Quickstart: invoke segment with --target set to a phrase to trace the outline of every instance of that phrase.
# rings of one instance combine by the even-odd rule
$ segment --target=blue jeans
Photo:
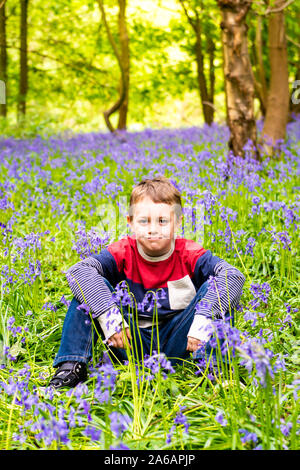
[[[68,309],[63,325],[61,341],[59,349],[52,366],[57,367],[61,362],[72,361],[88,363],[92,357],[93,347],[99,336],[103,337],[99,323],[95,320],[96,331],[85,312],[77,308],[79,303],[74,297]],[[170,319],[162,322],[159,326],[159,351],[165,353],[172,365],[182,362],[182,359],[188,359],[191,353],[186,350],[187,344],[187,335],[194,318],[195,307],[199,300],[204,297],[207,291],[207,281],[199,289],[189,305],[181,312]],[[138,360],[156,350],[158,350],[157,331],[156,326],[147,328],[137,328],[132,319],[128,319],[128,313],[123,306],[123,314],[124,318],[130,326],[132,341],[132,352]],[[115,357],[122,362],[128,359],[125,349],[121,349],[110,347],[111,357]],[[105,280],[112,292],[114,289],[105,278]],[[207,343],[206,352],[209,356],[209,343]],[[137,339],[135,347],[133,338]],[[151,346],[151,335],[152,337],[152,349]]]

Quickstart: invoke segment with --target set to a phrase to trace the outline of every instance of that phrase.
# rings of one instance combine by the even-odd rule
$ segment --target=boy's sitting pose
[[[49,384],[56,388],[67,386],[72,387],[87,378],[87,364],[92,356],[92,347],[100,334],[107,344],[111,355],[121,361],[127,360],[126,345],[138,359],[156,350],[164,353],[173,365],[189,357],[192,351],[195,355],[209,340],[210,334],[206,329],[212,320],[232,314],[240,298],[245,278],[240,271],[191,240],[175,236],[176,231],[182,224],[182,210],[180,193],[170,181],[162,176],[154,179],[146,179],[133,188],[130,200],[130,209],[127,220],[133,234],[110,244],[97,255],[93,255],[79,262],[69,269],[67,278],[74,297],[70,305],[64,322],[60,347],[54,362],[57,371]],[[124,305],[124,301],[120,300],[118,283],[125,281],[134,297],[133,308]],[[87,319],[86,313],[80,304],[87,304],[93,317],[96,328]],[[212,276],[219,289],[209,288],[208,281]],[[135,307],[138,314],[138,325],[136,320]]]

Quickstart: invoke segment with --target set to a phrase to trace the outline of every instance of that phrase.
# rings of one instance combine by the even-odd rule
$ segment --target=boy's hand
[[[109,338],[107,342],[109,346],[112,346],[116,348],[125,348],[125,345],[128,340],[129,347],[131,348],[130,342],[131,340],[131,336],[129,328],[125,328],[126,337],[124,334],[124,332],[123,330],[114,334]]]
[[[192,337],[188,336],[187,339],[187,350],[192,352],[196,351],[201,348],[201,347],[205,345],[205,341],[200,341],[199,339]]]

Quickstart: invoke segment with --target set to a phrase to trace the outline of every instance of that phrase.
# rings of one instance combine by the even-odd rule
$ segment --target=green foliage
[[[28,64],[29,70],[26,120],[15,124],[19,89],[19,31],[20,3],[15,0],[6,4],[7,22],[8,64],[7,97],[8,116],[7,123],[2,125],[2,133],[27,135],[28,129],[36,127],[40,132],[39,120],[43,128],[47,123],[50,133],[54,128],[58,133],[62,130],[90,130],[104,129],[103,111],[109,108],[118,98],[120,75],[119,68],[111,46],[108,40],[97,2],[89,1],[83,3],[78,0],[45,3],[40,0],[29,1],[28,12]],[[129,1],[127,7],[127,21],[130,43],[130,82],[128,127],[133,129],[145,127],[181,126],[190,123],[201,124],[203,120],[199,95],[195,57],[195,34],[179,1],[170,2],[158,1],[148,3]],[[224,119],[225,109],[220,20],[220,13],[216,1],[199,2],[185,1],[189,15],[194,19],[196,10],[201,20],[204,57],[204,72],[208,79],[208,38],[212,39],[215,47],[214,67],[216,76],[215,93],[216,121]],[[287,9],[286,20],[288,43],[290,78],[294,80],[299,60],[299,7],[295,1]],[[249,32],[249,44],[254,72],[256,64],[254,45],[257,14],[263,18],[263,56],[266,78],[269,79],[269,64],[266,7],[260,2],[255,2],[248,16]],[[118,45],[118,4],[112,1],[104,1],[109,24],[115,40]]]

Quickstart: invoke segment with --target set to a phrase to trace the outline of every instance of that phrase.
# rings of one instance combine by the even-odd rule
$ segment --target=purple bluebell
[[[239,430],[241,442],[244,443],[251,442],[256,443],[258,439],[257,434],[246,429],[240,428]]]
[[[124,415],[116,411],[115,412],[111,412],[109,415],[110,421],[110,426],[112,431],[118,439],[122,435],[124,431],[128,428],[132,421],[132,420],[128,415]]]
[[[150,356],[146,355],[145,358],[144,363],[144,367],[149,370],[149,374],[147,375],[147,379],[150,380],[154,378],[156,374],[160,371],[162,371],[163,377],[167,379],[167,373],[174,373],[175,371],[171,364],[171,363],[167,358],[164,353],[159,353],[158,355],[157,351],[153,351],[152,355]]]
[[[215,419],[221,426],[227,426],[228,422],[226,418],[224,417],[224,413],[221,411],[220,411],[216,414]]]
[[[260,383],[263,387],[266,387],[268,377],[272,378],[274,377],[274,373],[271,361],[274,355],[271,350],[264,348],[257,340],[251,339],[242,344],[239,348],[241,354],[241,358],[240,362],[248,371],[250,373],[255,370],[256,374],[259,379]]]
[[[93,426],[87,426],[82,432],[82,434],[89,438],[93,441],[99,441],[101,434],[102,431],[98,429]]]
[[[249,237],[245,249],[245,254],[249,254],[253,257],[254,256],[253,251],[254,246],[255,248],[256,242],[255,238],[251,237]]]

